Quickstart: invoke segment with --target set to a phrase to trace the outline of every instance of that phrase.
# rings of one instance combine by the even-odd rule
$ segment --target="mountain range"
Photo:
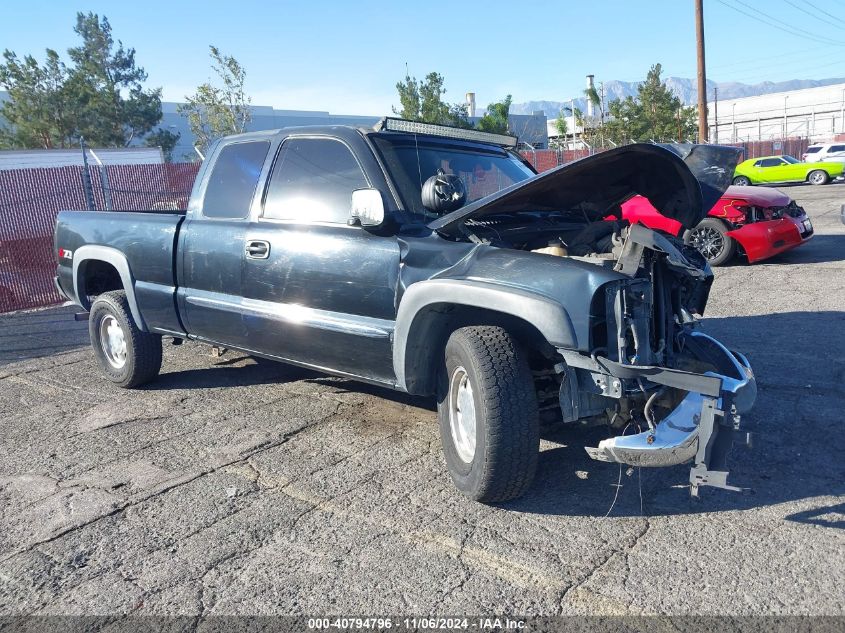
[[[736,82],[720,82],[708,81],[708,97],[712,100],[714,89],[718,90],[718,100],[746,97],[800,89],[824,86],[839,83],[845,83],[845,78],[828,78],[830,79],[812,80],[800,79],[778,82],[765,82],[754,84],[747,84]],[[528,114],[542,110],[548,118],[556,118],[563,107],[570,107],[570,100],[560,101],[547,101],[543,100],[511,104],[510,112],[514,114]],[[688,106],[697,103],[697,83],[696,79],[670,77],[665,80],[666,85]],[[612,80],[604,82],[605,102],[624,98],[628,96],[636,96],[639,82],[629,82]],[[574,99],[574,106],[586,112],[586,100],[582,95]]]

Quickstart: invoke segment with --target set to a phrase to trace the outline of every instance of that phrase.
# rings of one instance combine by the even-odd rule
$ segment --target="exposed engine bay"
[[[750,409],[756,397],[756,388],[748,361],[700,331],[697,318],[703,314],[713,279],[712,271],[700,252],[679,239],[638,225],[630,226],[621,221],[577,221],[577,212],[535,218],[525,212],[516,217],[490,217],[466,223],[465,230],[469,240],[612,268],[627,278],[604,285],[603,295],[594,298],[589,356],[569,350],[558,349],[560,357],[552,372],[538,372],[538,393],[546,395],[540,406],[546,421],[608,426],[622,434],[587,450],[593,459],[642,466],[665,466],[696,460],[690,476],[692,494],[697,495],[699,486],[706,485],[739,490],[727,484],[726,456],[735,441],[749,441],[747,434],[740,434],[740,414]]]
[[[560,258],[562,266],[592,264],[620,274],[593,293],[589,318],[589,345],[579,341],[579,349],[557,348],[550,361],[554,369],[535,372],[543,419],[592,425],[604,423],[620,434],[586,450],[593,459],[642,466],[665,466],[695,461],[689,477],[693,496],[705,485],[737,490],[727,484],[726,455],[735,441],[749,443],[750,435],[740,433],[740,416],[751,408],[756,398],[756,382],[747,360],[699,330],[697,317],[703,314],[714,275],[702,254],[676,237],[623,221],[620,204],[635,194],[646,196],[658,211],[689,229],[697,224],[728,186],[737,157],[736,149],[713,146],[674,147],[634,146],[614,150],[536,177],[454,211],[429,225],[445,236],[498,247]]]
[[[713,277],[707,262],[698,251],[677,239],[637,225],[632,227],[621,221],[601,221],[595,222],[539,217],[533,221],[529,213],[514,217],[491,217],[465,224],[471,239],[497,246],[579,261],[614,269],[630,278],[605,285],[603,297],[594,301],[591,335],[591,358],[603,357],[620,364],[636,366],[653,366],[697,372],[717,371],[717,366],[692,356],[686,346],[686,334],[697,327],[696,317],[703,314]],[[630,423],[645,427],[664,409],[672,409],[682,395],[654,385],[647,387],[645,380],[634,381],[625,395],[622,388],[612,389],[613,381],[607,382],[614,399],[609,403],[607,390],[595,389],[595,378],[577,370],[577,384],[564,384],[563,388],[575,402],[561,408],[564,422],[606,423],[620,429]]]

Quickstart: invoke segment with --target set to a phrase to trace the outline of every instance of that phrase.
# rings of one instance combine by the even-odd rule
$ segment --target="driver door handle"
[[[269,242],[261,240],[251,240],[246,243],[245,253],[248,258],[259,259],[268,259],[270,251],[270,246]]]

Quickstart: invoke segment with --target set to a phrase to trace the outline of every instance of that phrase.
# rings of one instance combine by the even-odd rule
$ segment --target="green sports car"
[[[770,183],[805,182],[815,185],[823,185],[834,179],[839,179],[843,178],[844,163],[832,162],[802,163],[790,155],[752,158],[741,163],[735,169],[733,184],[741,186]]]

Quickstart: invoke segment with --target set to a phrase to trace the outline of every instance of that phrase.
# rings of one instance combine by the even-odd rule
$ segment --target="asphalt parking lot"
[[[703,328],[750,357],[761,391],[751,419],[761,429],[754,450],[736,449],[730,482],[753,489],[748,495],[705,488],[700,503],[688,499],[688,467],[624,473],[617,503],[607,518],[619,472],[617,466],[589,461],[583,449],[606,435],[603,429],[560,428],[545,432],[537,479],[527,497],[495,508],[465,500],[451,485],[441,454],[432,402],[230,353],[219,360],[201,345],[166,346],[163,376],[141,391],[120,391],[101,377],[87,343],[87,324],[74,322],[72,307],[0,316],[0,614],[427,614],[431,613],[610,614],[845,614],[845,249],[845,229],[839,217],[845,185],[786,187],[808,211],[818,232],[810,244],[759,265],[735,264],[718,270]]]

